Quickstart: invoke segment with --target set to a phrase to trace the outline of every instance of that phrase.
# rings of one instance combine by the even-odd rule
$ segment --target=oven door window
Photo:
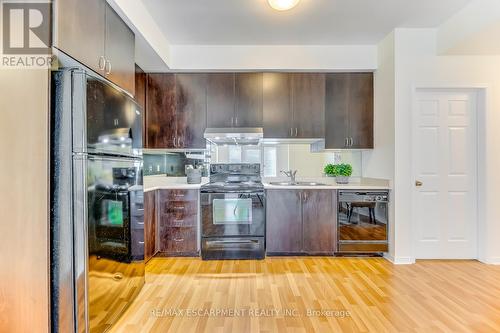
[[[101,217],[100,221],[100,225],[105,226],[123,226],[124,219],[123,208],[123,203],[124,202],[106,199],[102,201],[102,212],[104,213]]]
[[[214,199],[212,203],[213,207],[213,225],[225,225],[229,224],[246,225],[252,225],[252,198],[239,199],[241,198],[233,198],[231,199]]]

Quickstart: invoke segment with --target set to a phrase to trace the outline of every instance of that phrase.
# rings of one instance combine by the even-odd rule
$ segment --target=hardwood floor
[[[116,333],[149,332],[375,332],[500,332],[500,267],[485,265],[475,261],[420,261],[414,265],[394,265],[381,258],[284,257],[273,257],[260,261],[203,261],[191,258],[154,258],[147,263],[146,284],[141,293],[111,332]],[[324,311],[308,317],[307,310]],[[201,311],[201,316],[196,316],[194,311]],[[209,313],[217,310],[227,313]]]

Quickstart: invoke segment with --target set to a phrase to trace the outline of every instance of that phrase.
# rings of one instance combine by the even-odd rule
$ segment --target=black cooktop
[[[236,193],[243,193],[263,191],[264,187],[261,181],[260,168],[260,164],[247,164],[240,163],[236,164],[210,164],[210,182],[200,188],[202,192]]]

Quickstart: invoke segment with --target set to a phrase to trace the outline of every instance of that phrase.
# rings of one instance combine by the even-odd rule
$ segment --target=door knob
[[[422,182],[417,180],[415,183],[415,186],[420,187],[424,184]]]

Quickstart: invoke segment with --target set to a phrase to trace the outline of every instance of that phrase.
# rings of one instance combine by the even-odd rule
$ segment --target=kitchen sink
[[[324,186],[327,184],[316,182],[271,182],[268,184],[272,185],[279,186]]]
[[[316,182],[299,182],[296,184],[303,186],[326,186],[327,184]]]

